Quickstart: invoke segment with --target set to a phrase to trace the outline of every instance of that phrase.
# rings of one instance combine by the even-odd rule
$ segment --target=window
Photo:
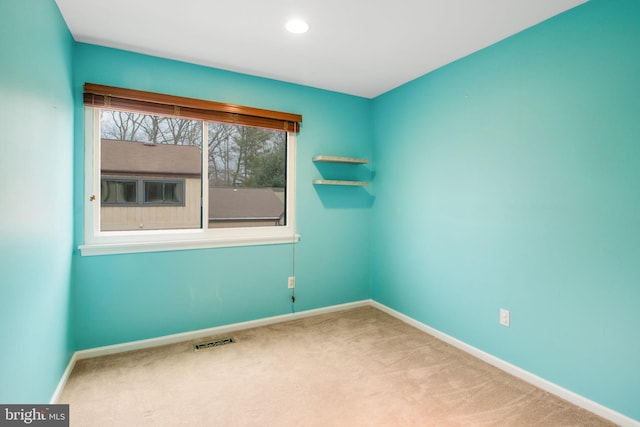
[[[143,180],[127,178],[109,178],[102,174],[100,191],[102,206],[130,206],[143,204],[143,206],[166,205],[184,205],[184,180],[171,181],[155,180]],[[144,198],[139,197],[138,192],[138,188],[144,188]]]
[[[230,116],[218,109],[231,108],[235,111],[265,112],[260,110],[141,92],[148,97],[166,97],[172,101],[181,101],[180,106],[140,102],[140,92],[85,84],[85,186],[87,193],[85,204],[85,242],[80,248],[83,255],[182,249],[295,242],[295,132],[299,124],[270,118],[239,117],[234,111]],[[92,88],[91,92],[119,91],[136,99],[91,93],[88,101],[87,86]],[[212,105],[218,108],[211,116],[208,109]]]
[[[163,181],[156,181],[144,180],[144,202],[146,206],[155,205],[184,205],[184,181],[178,181],[171,182]]]
[[[103,178],[101,186],[101,197],[102,205],[129,205],[138,203],[137,192],[137,181],[128,180],[112,179]]]

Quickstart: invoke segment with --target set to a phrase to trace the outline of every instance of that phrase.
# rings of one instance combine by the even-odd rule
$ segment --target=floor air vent
[[[234,338],[230,337],[229,338],[225,338],[194,344],[193,347],[194,351],[197,351],[209,348],[216,347],[228,344],[231,344],[236,342]]]

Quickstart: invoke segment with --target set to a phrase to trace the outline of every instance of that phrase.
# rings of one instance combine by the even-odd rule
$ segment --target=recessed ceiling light
[[[308,31],[309,27],[309,25],[304,21],[300,19],[293,19],[289,21],[288,21],[285,26],[288,31],[295,34],[302,34]]]

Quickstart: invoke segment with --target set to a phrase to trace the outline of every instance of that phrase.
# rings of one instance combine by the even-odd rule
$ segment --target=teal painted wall
[[[593,1],[372,100],[355,97],[106,48],[74,43],[53,1],[18,0],[0,2],[0,144],[0,189],[5,196],[0,217],[0,403],[47,402],[56,387],[72,351],[238,322],[371,298],[555,383],[635,419],[640,419],[640,343],[635,338],[640,327],[640,266],[640,186],[640,83],[639,27],[640,5],[634,0]],[[82,242],[83,162],[83,118],[80,94],[85,81],[300,113],[305,118],[298,138],[297,219],[301,242],[295,246],[296,302],[292,307],[285,284],[293,265],[292,244],[90,257],[80,257],[76,246]],[[314,165],[310,158],[318,153],[375,158],[374,194],[364,189],[314,187],[310,181],[323,175],[367,179],[369,168]],[[508,329],[498,325],[498,308],[511,309],[512,325]]]
[[[373,214],[372,298],[409,316],[550,381],[639,421],[640,415],[640,157],[640,2],[594,0],[497,44],[415,80],[374,100],[374,158],[376,174]],[[498,313],[500,307],[511,310],[511,328],[499,326]]]
[[[365,206],[370,198],[369,193],[353,193],[346,189],[318,190],[310,182],[321,174],[310,159],[316,154],[329,154],[368,157],[371,153],[371,100],[143,55],[85,44],[77,44],[74,53],[74,91],[79,101],[84,82],[125,87],[302,114],[303,122],[297,141],[297,227],[302,240],[295,246],[296,303],[292,306],[286,283],[291,274],[293,260],[292,245],[279,245],[86,257],[74,254],[77,349],[84,349],[211,327],[366,299],[371,295],[370,258],[370,210]],[[83,213],[83,106],[77,102],[75,134],[75,244],[82,243]]]
[[[0,191],[2,195],[0,225],[0,403],[48,403],[68,363],[73,347],[70,319],[71,307],[71,283],[73,158],[72,39],[53,0],[11,0],[0,2],[0,144]]]

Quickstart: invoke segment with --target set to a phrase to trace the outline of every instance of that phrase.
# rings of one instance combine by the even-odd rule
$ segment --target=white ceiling
[[[476,51],[582,3],[586,0],[245,0],[56,0],[69,29],[77,41],[117,48],[355,95],[372,98],[424,74]],[[301,17],[309,23],[311,29],[304,35],[289,34],[283,26],[292,17]]]

